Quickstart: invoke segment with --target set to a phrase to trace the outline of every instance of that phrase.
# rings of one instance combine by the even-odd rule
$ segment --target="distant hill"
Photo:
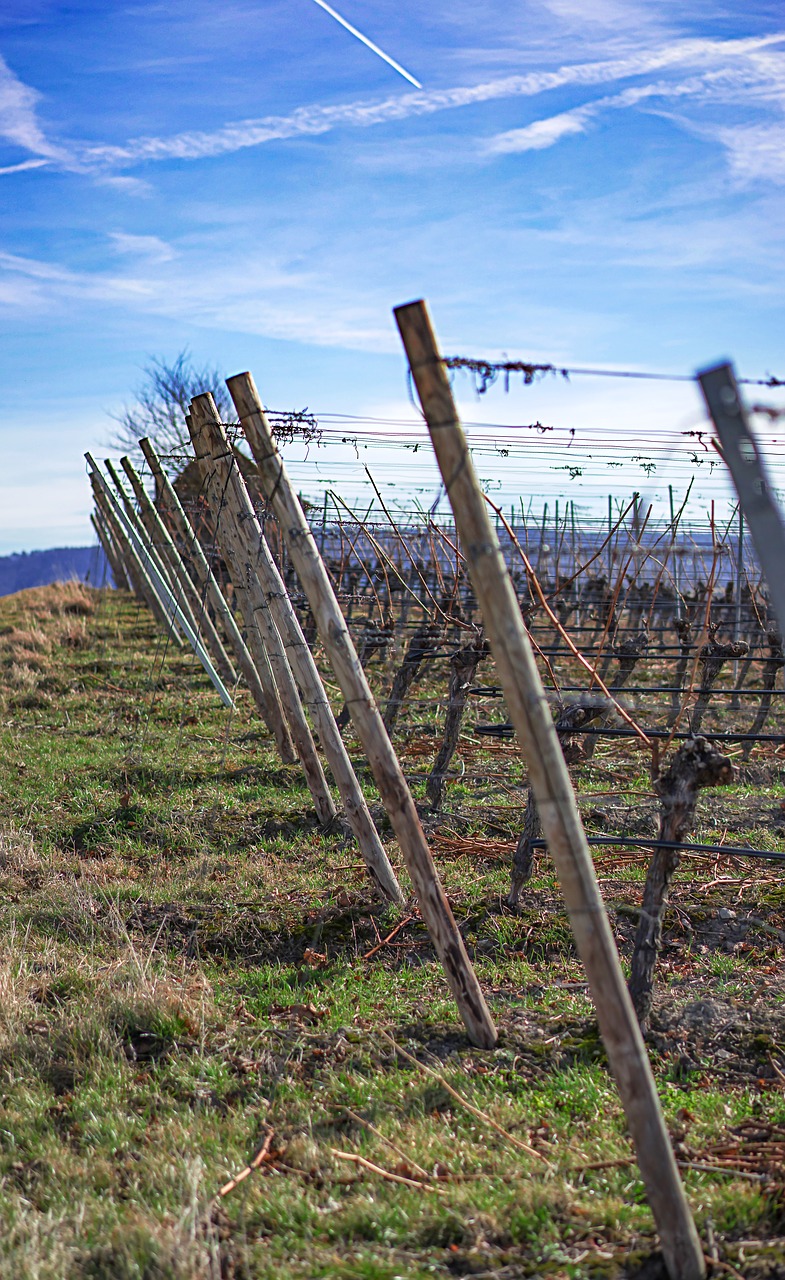
[[[75,579],[98,586],[112,583],[111,574],[103,552],[98,547],[69,547],[17,553],[0,557],[0,597],[31,587],[47,585],[56,581]]]

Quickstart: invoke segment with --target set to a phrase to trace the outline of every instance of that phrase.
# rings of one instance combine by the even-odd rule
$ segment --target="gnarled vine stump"
[[[457,747],[461,725],[470,687],[474,681],[479,664],[489,652],[489,646],[480,630],[474,641],[453,653],[450,660],[449,696],[443,740],[426,785],[426,797],[432,809],[436,812],[443,804],[445,776]]]
[[[729,758],[715,750],[704,737],[696,737],[687,740],[676,753],[668,769],[653,783],[660,800],[659,842],[677,844],[681,843],[693,824],[699,791],[707,787],[729,784],[733,776],[733,768]],[[656,962],[662,943],[662,921],[673,877],[680,861],[678,848],[657,847],[654,852],[648,869],[632,960],[629,990],[641,1028],[646,1031],[651,1010]]]

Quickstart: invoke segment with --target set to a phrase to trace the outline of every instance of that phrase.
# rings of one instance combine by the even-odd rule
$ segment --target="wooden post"
[[[435,868],[412,797],[359,660],[322,559],[275,444],[253,378],[245,372],[228,380],[229,389],[258,468],[263,489],[287,543],[291,558],[315,618],[319,633],[353,720],[410,873],[422,914],[472,1042],[487,1049],[497,1043],[497,1033]]]
[[[485,504],[424,302],[413,302],[394,311],[485,622],[508,712],[523,748],[547,844],[557,869],[577,946],[588,977],[601,1032],[636,1147],[638,1163],[658,1228],[669,1273],[676,1280],[702,1280],[706,1271],[701,1247],[677,1169],[647,1055],[622,972],[555,726],[514,592]]]
[[[116,554],[125,574],[129,589],[141,603],[146,605],[147,601],[141,586],[141,580],[127,544],[127,538],[117,522],[112,509],[100,487],[95,473],[91,472],[89,477],[98,515],[108,531]]]
[[[200,397],[205,435],[230,518],[234,521],[238,536],[258,581],[258,586],[281,640],[304,705],[311,717],[343,802],[346,815],[372,879],[385,898],[402,905],[405,899],[374,824],[342,740],[312,654],[307,644],[298,619],[255,512],[251,498],[211,398]]]
[[[141,518],[153,543],[168,566],[176,591],[178,602],[197,633],[201,631],[213,656],[216,666],[224,680],[232,686],[236,683],[237,677],[219,635],[207,611],[205,603],[186,569],[181,556],[133,465],[128,457],[122,457],[121,465],[130,482],[139,506]]]
[[[192,440],[197,460],[214,513],[221,509],[220,518],[216,518],[216,534],[232,573],[232,578],[243,582],[252,617],[270,661],[284,714],[298,755],[320,824],[325,826],[335,818],[336,812],[280,635],[273,620],[268,601],[261,588],[253,563],[254,527],[246,527],[238,501],[237,489],[232,482],[236,467],[231,447],[218,444],[224,458],[213,457],[215,428],[222,422],[210,394],[197,397],[191,404]]]
[[[139,492],[134,491],[136,507],[131,501],[111,460],[105,460],[105,465],[123,502],[128,519],[132,522],[139,538],[143,543],[146,554],[153,562],[159,575],[164,581],[176,600],[178,607],[189,622],[194,630],[199,630],[190,603],[159,538],[155,536],[157,532],[140,500],[140,494],[149,501],[138,477]],[[134,484],[123,465],[124,461],[130,466],[128,459],[121,459],[121,465],[131,483],[133,490]]]
[[[85,455],[93,469],[92,476],[101,493],[104,512],[110,518],[116,535],[122,539],[136,594],[147,606],[159,625],[169,637],[170,641],[178,647],[182,647],[182,640],[171,615],[167,610],[148,572],[149,561],[132,525],[123,511],[118,498],[114,496],[90,455]]]
[[[771,603],[779,625],[780,633],[785,636],[785,529],[781,513],[772,495],[772,490],[757,443],[750,429],[731,363],[725,363],[698,373],[698,378],[707,406],[719,437],[721,454],[730,471],[751,536],[768,585]]]
[[[104,521],[99,508],[96,506],[95,512],[91,514],[90,519],[101,547],[105,554],[110,567],[115,586],[119,589],[129,590],[129,585],[108,528]]]
[[[166,580],[159,574],[149,553],[149,548],[140,539],[136,528],[125,516],[119,506],[115,502],[115,509],[119,523],[123,526],[128,538],[128,542],[161,610],[165,619],[170,618],[172,627],[176,621],[226,707],[233,708],[233,700],[223,684],[198,636],[180,609]],[[95,462],[88,452],[86,456],[100,484],[105,488],[107,497],[114,500],[101,474],[95,470]]]
[[[470,689],[475,679],[478,666],[490,651],[481,629],[471,642],[451,654],[450,661],[450,675],[448,687],[448,702],[442,743],[436,757],[426,784],[426,797],[433,811],[437,811],[441,808],[444,796],[446,772],[457,748],[461,724]]]
[[[191,557],[194,567],[232,646],[239,667],[264,722],[272,733],[271,723],[276,712],[271,705],[252,656],[246,645],[232,612],[211,569],[203,548],[149,439],[143,438],[140,442],[140,447],[150,467],[176,529]]]
[[[168,608],[161,585],[168,591],[172,590],[169,574],[156,551],[111,460],[105,459],[104,464],[122,504],[126,523],[134,546],[140,558],[149,585],[161,605],[170,626],[176,630],[179,623],[172,610]],[[182,643],[181,638],[177,634],[177,642]]]
[[[280,644],[271,633],[263,634],[266,619],[257,619],[254,612],[254,603],[249,593],[250,576],[242,554],[231,539],[231,529],[227,519],[226,496],[218,482],[207,451],[202,442],[202,427],[193,404],[186,420],[197,462],[205,484],[205,496],[214,521],[216,545],[229,566],[233,589],[244,622],[248,645],[264,687],[269,710],[265,718],[275,740],[282,761],[287,764],[296,762],[301,753],[292,738],[292,717],[294,713],[288,698],[288,690],[282,696],[280,682],[284,675]]]

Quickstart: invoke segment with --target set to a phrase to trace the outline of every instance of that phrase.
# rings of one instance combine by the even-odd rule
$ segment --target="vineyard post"
[[[673,579],[676,598],[676,614],[677,620],[682,620],[683,610],[680,586],[680,565],[681,555],[680,551],[676,546],[677,528],[674,504],[673,486],[668,484],[671,530],[671,546],[673,558]]]
[[[147,605],[147,599],[142,589],[141,575],[135,563],[125,534],[117,521],[108,501],[101,490],[95,472],[90,472],[90,481],[97,513],[109,532],[112,542],[129,584],[129,588],[139,601]]]
[[[240,669],[263,721],[272,732],[268,716],[272,717],[272,711],[258,671],[229,606],[214,575],[196,532],[189,520],[152,444],[146,437],[139,441],[142,452],[150,467],[175,528],[191,558],[192,563],[231,645]]]
[[[771,603],[778,622],[781,635],[785,635],[785,533],[782,516],[772,496],[772,491],[757,443],[750,429],[731,363],[724,363],[700,372],[697,376],[711,417],[719,438],[720,452],[730,471],[739,498],[740,510],[746,520],[769,590]]]
[[[320,636],[342,691],[411,876],[421,912],[471,1040],[481,1048],[493,1048],[497,1042],[497,1032],[440,881],[412,797],[352,641],[324,563],[275,444],[253,378],[247,373],[230,378],[227,383],[257,466],[262,488],[288,544],[291,558],[316,621]]]
[[[336,815],[279,635],[272,622],[266,602],[261,596],[250,560],[248,541],[235,522],[231,493],[222,482],[212,458],[209,442],[209,429],[202,404],[193,399],[187,422],[206,498],[214,520],[216,542],[227,565],[245,623],[249,644],[272,705],[278,707],[271,728],[282,760],[286,763],[300,762],[312,797],[319,821],[324,825]]]
[[[742,596],[744,577],[744,513],[740,501],[738,512],[737,572],[736,577],[735,626],[734,640],[738,641],[741,637],[742,619]]]
[[[159,624],[174,645],[182,648],[182,640],[170,611],[166,607],[148,572],[149,561],[143,548],[135,536],[135,532],[120,505],[119,499],[115,497],[90,454],[85,454],[91,469],[93,481],[100,491],[105,513],[110,515],[113,528],[121,538],[126,551],[137,596],[144,601]]]
[[[326,488],[323,500],[322,521],[319,550],[320,555],[324,555],[326,533],[328,502],[328,491]]]
[[[150,585],[171,623],[179,626],[179,620],[166,605],[165,592],[173,590],[169,574],[151,540],[111,460],[105,459],[104,464],[116,491],[117,496],[122,504],[121,517],[124,511],[125,522],[129,528],[133,543],[141,559],[145,574]]]
[[[572,577],[576,574],[578,567],[578,555],[576,547],[576,528],[575,517],[574,500],[570,499],[570,503],[571,551],[570,576]]]
[[[562,751],[522,617],[474,468],[424,301],[397,307],[395,314],[443,480],[452,505],[510,716],[522,746],[548,846],[556,867],[577,944],[589,982],[602,1035],[636,1149],[637,1160],[659,1232],[668,1271],[674,1280],[701,1280],[706,1275],[703,1254],[673,1154],[646,1051],[621,968]]]
[[[560,523],[559,502],[557,498],[555,501],[554,526],[554,568],[553,572],[554,580],[554,589],[558,595],[559,573],[561,547],[560,534]]]
[[[100,544],[108,560],[116,588],[129,590],[129,584],[109,531],[108,527],[104,522],[98,507],[96,506],[95,512],[91,514],[90,519]]]
[[[259,587],[281,640],[305,707],[310,714],[343,802],[347,819],[357,840],[363,858],[375,884],[388,899],[402,905],[404,896],[377,832],[339,732],[312,654],[307,644],[284,583],[270,551],[243,477],[232,454],[227,437],[211,396],[197,397],[208,447],[227,500],[227,509],[236,526],[238,536],[247,546]]]
[[[237,677],[227,653],[197,588],[186,569],[179,551],[164,524],[156,508],[145,489],[139,475],[128,457],[122,457],[121,465],[130,482],[139,506],[142,519],[151,538],[170,569],[173,580],[178,589],[178,597],[184,612],[197,632],[202,631],[223,679],[232,685],[236,683]]]
[[[96,517],[100,525],[104,530],[108,540],[116,556],[121,576],[127,590],[133,593],[133,588],[130,574],[127,565],[123,547],[120,541],[100,506],[96,503]]]
[[[158,601],[165,621],[169,618],[171,627],[176,622],[204,669],[225,707],[234,708],[233,700],[223,683],[198,635],[182,612],[165,578],[160,575],[149,553],[149,548],[140,537],[135,526],[125,516],[119,505],[115,502],[115,508],[118,520],[123,525],[135,557],[153,593],[153,598]],[[108,498],[114,500],[102,476],[96,471],[94,461],[88,452],[86,456]]]
[[[158,574],[164,581],[176,600],[178,606],[191,625],[192,629],[198,630],[197,623],[182,584],[178,579],[173,566],[160,541],[144,507],[143,500],[150,502],[139,478],[134,471],[138,488],[134,488],[134,481],[128,471],[129,459],[121,459],[121,465],[131,484],[136,502],[136,509],[132,504],[111,461],[106,459],[105,465],[123,502],[128,519],[132,522],[138,537],[143,543],[147,556],[154,564]]]

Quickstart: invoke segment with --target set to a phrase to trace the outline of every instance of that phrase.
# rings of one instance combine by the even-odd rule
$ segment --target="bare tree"
[[[148,436],[161,458],[174,454],[191,456],[190,440],[184,419],[193,398],[200,393],[211,392],[223,422],[233,422],[236,415],[221,372],[213,366],[196,366],[188,350],[184,349],[170,362],[158,357],[151,357],[143,368],[143,378],[136,392],[134,403],[113,417],[118,425],[108,441],[109,446],[132,456],[138,452],[138,440]],[[179,471],[183,464],[179,458],[172,468]]]

